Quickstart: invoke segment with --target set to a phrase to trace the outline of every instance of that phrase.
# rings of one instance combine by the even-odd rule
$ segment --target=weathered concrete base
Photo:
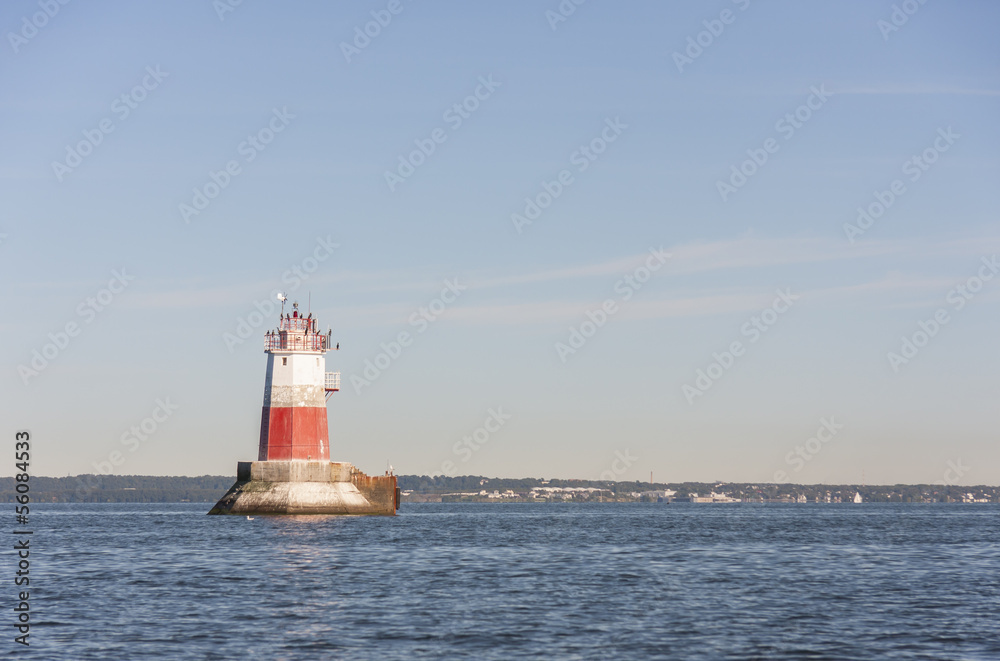
[[[335,462],[287,461],[238,462],[237,481],[208,514],[325,514],[348,515],[394,515],[399,506],[396,476],[369,477],[348,463]]]

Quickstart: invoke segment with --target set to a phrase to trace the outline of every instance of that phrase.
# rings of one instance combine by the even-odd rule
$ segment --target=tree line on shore
[[[80,475],[68,477],[50,477],[32,476],[29,481],[31,502],[123,503],[216,502],[232,485],[235,479],[231,476],[205,476],[193,477],[114,475]],[[0,498],[4,502],[15,502],[15,478],[0,478]]]
[[[965,486],[933,484],[913,485],[814,485],[747,483],[711,483],[693,482],[677,483],[615,482],[592,480],[525,478],[487,478],[483,476],[433,476],[401,475],[398,479],[401,490],[418,494],[477,493],[509,490],[523,495],[539,487],[574,488],[596,488],[615,496],[671,490],[681,497],[693,494],[726,493],[735,498],[750,500],[778,500],[805,495],[811,503],[818,495],[822,500],[827,493],[841,496],[845,501],[859,492],[865,502],[947,502],[958,500],[969,493],[1000,503],[1000,486]],[[233,476],[197,476],[80,475],[67,477],[30,477],[31,502],[150,503],[177,502],[216,502],[233,484]],[[15,478],[0,478],[0,500],[13,503],[17,494]]]

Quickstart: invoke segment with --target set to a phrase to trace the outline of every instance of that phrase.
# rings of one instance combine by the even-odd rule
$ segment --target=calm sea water
[[[405,505],[399,517],[207,517],[207,504],[145,505],[51,505],[33,517],[31,588],[33,620],[29,658],[83,660],[88,659],[579,658],[646,659],[1000,659],[1000,548],[997,543],[1000,506],[957,505],[445,504]],[[9,550],[3,600],[13,597],[13,561]],[[7,650],[23,654],[7,625]]]

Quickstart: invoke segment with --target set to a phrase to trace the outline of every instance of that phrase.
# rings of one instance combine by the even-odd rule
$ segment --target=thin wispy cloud
[[[475,287],[498,287],[549,281],[612,275],[636,268],[650,253],[639,254],[589,265],[547,270],[531,273],[498,277],[475,281]]]
[[[599,308],[601,301],[594,301],[587,304],[548,301],[544,302],[469,306],[456,308],[445,313],[454,322],[478,325],[522,325],[568,323],[583,318],[586,310]],[[634,300],[623,306],[615,318],[642,320],[711,315],[759,309],[767,296],[773,297],[773,291],[764,295],[759,291],[738,294],[716,294],[648,300]]]
[[[662,274],[694,275],[874,258],[892,255],[897,259],[929,260],[967,256],[971,260],[1000,251],[1000,237],[930,241],[866,241],[853,245],[838,237],[799,237],[765,238],[746,236],[730,240],[682,244],[662,249],[670,255]],[[337,293],[333,304],[368,324],[405,318],[412,308],[441,287],[440,279],[418,279],[396,270],[361,271],[355,270],[313,274],[291,293],[291,298],[303,301],[310,291],[318,294],[333,286]],[[121,305],[126,308],[175,310],[252,304],[276,289],[288,291],[279,274],[275,279],[217,286],[198,278],[156,279],[141,294],[123,299]],[[460,275],[459,280],[478,295],[524,296],[522,286],[602,279],[609,283],[643,265],[651,253],[647,251],[593,263],[507,275],[486,274]],[[560,298],[546,301],[503,302],[496,309],[512,313],[499,321],[505,323],[561,318],[560,309],[579,312],[580,298],[568,292]],[[961,275],[924,276],[903,276],[900,271],[876,282],[839,284],[824,290],[827,294],[860,293],[939,286]],[[700,307],[691,305],[681,308],[672,303],[661,306],[668,314],[701,309],[711,314],[719,301],[734,300],[709,290],[704,297],[716,303]],[[476,312],[448,312],[469,322],[480,317],[497,321],[491,305]],[[379,300],[357,306],[356,296],[378,295]],[[67,284],[38,282],[30,285],[41,288]],[[463,310],[470,296],[455,306]],[[330,306],[330,296],[326,296],[322,304]],[[689,297],[688,304],[701,298]],[[733,309],[745,309],[740,302]]]
[[[970,88],[934,85],[902,85],[885,84],[879,85],[834,88],[833,93],[841,95],[951,95],[974,96],[1000,96],[1000,90],[984,88]]]

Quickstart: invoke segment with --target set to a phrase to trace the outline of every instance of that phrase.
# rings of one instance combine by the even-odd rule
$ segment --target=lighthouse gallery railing
[[[265,335],[265,351],[325,351],[329,349],[329,336],[312,333],[302,334],[279,332]]]

